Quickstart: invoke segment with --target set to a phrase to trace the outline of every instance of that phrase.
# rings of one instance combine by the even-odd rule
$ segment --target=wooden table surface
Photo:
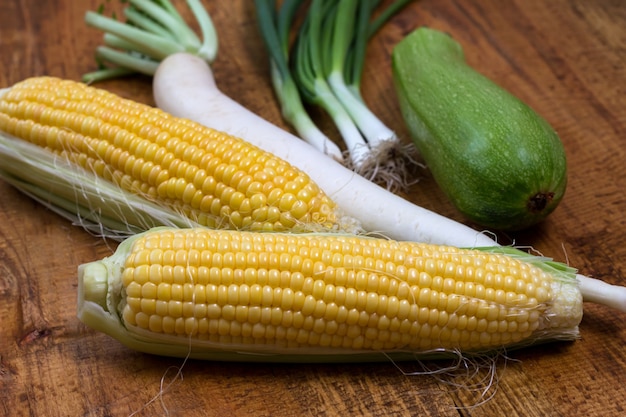
[[[320,416],[377,415],[456,416],[616,416],[626,412],[626,314],[602,306],[586,305],[580,340],[510,352],[508,359],[500,358],[494,367],[469,363],[466,371],[448,375],[415,375],[421,369],[417,363],[391,364],[294,365],[218,363],[155,357],[130,351],[112,339],[89,329],[76,319],[77,266],[109,255],[116,244],[91,235],[40,206],[4,183],[0,187],[0,414],[10,416],[121,416],[125,415],[236,416]],[[543,225],[502,238],[574,265],[585,274],[626,286],[626,171],[624,167],[626,136],[626,5],[623,0],[419,0],[393,19],[369,44],[363,95],[385,122],[404,137],[409,137],[400,115],[390,75],[390,52],[396,43],[417,26],[426,25],[449,32],[465,47],[467,59],[474,67],[527,102],[553,125],[563,139],[569,160],[569,188],[561,205]],[[102,35],[82,23],[85,10],[96,9],[102,0],[14,0],[0,3],[0,87],[5,87],[27,77],[45,74],[74,79],[95,68],[93,52]],[[205,1],[219,31],[221,49],[213,70],[223,92],[274,123],[284,126],[269,84],[267,58],[259,38],[251,1]],[[427,174],[405,197],[463,222]],[[101,83],[100,87],[152,105],[150,78],[143,76]],[[450,364],[432,362],[423,364],[430,370]],[[318,120],[327,127],[327,120],[317,113]]]

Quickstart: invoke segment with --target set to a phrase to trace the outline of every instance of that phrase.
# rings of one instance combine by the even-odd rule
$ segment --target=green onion
[[[410,144],[403,145],[399,139],[367,106],[360,92],[361,76],[365,60],[365,51],[368,39],[394,14],[411,0],[398,0],[392,3],[372,19],[378,5],[379,0],[313,0],[302,7],[302,1],[284,2],[277,8],[273,0],[257,0],[256,4],[258,21],[267,48],[270,54],[274,86],[286,119],[304,136],[293,121],[298,117],[307,118],[306,111],[303,106],[295,102],[299,98],[292,91],[292,79],[296,84],[302,100],[322,108],[328,113],[338,130],[348,150],[349,160],[345,162],[359,174],[376,182],[384,183],[390,190],[408,186],[408,167],[415,162],[412,154],[415,148]],[[295,26],[293,17],[298,10],[305,13],[304,19],[300,26]],[[298,34],[294,43],[289,49],[289,29]],[[292,97],[293,101],[285,98]]]
[[[270,53],[271,77],[274,90],[279,101],[284,119],[294,127],[301,138],[325,154],[341,162],[343,158],[342,152],[337,145],[328,138],[315,124],[311,119],[305,109],[297,86],[288,65],[289,43],[289,31],[293,17],[302,0],[285,1],[277,13],[272,0],[255,0],[256,7],[261,33],[266,44],[271,45],[269,49]]]
[[[346,71],[346,57],[352,44],[359,39],[355,34],[354,18],[359,10],[370,9],[367,1],[346,0],[340,2],[335,16],[330,45],[331,56],[329,64],[330,70],[326,76],[329,84],[336,97],[342,104],[372,149],[385,140],[396,140],[394,132],[383,124],[369,109],[361,99],[356,96],[348,89],[344,72]]]
[[[329,32],[322,31],[323,18],[333,12],[333,2],[326,2],[322,0],[313,0],[300,30],[295,44],[293,48],[294,56],[294,77],[303,96],[308,102],[318,105],[328,112],[339,131],[349,151],[351,162],[358,168],[366,160],[369,150],[366,142],[358,128],[342,104],[335,95],[327,80],[328,69],[324,67],[329,61],[329,57],[323,55],[329,51],[328,47],[323,45],[322,35]]]

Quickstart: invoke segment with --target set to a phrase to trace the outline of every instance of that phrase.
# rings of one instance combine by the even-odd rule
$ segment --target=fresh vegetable
[[[54,161],[77,165],[74,169],[66,169],[75,175],[73,179],[63,176],[69,183],[50,180],[50,176],[38,178],[19,164],[3,164],[4,176],[27,185],[31,194],[41,190],[40,200],[46,200],[46,193],[52,193],[50,202],[70,212],[73,208],[82,219],[105,227],[108,219],[114,221],[106,234],[115,234],[117,225],[131,224],[131,231],[165,223],[151,214],[160,214],[153,206],[160,205],[168,222],[178,213],[179,220],[173,224],[195,224],[215,228],[273,231],[280,230],[359,230],[356,222],[342,215],[332,200],[304,173],[282,160],[239,139],[192,122],[175,118],[158,109],[122,98],[106,91],[75,82],[48,77],[26,79],[0,95],[0,131],[46,149]],[[123,201],[125,197],[118,197],[121,191],[141,197],[149,204],[150,211],[134,206],[133,211],[139,209],[139,217],[118,205],[112,206],[107,201]],[[117,186],[85,193],[81,189],[86,186],[78,167],[88,172],[91,184],[94,175]],[[111,198],[104,193],[111,191]]]
[[[103,11],[97,12],[88,11],[85,16],[86,23],[105,32],[103,39],[105,45],[96,48],[96,57],[101,65],[100,69],[82,76],[85,82],[95,82],[135,73],[153,75],[160,61],[171,53],[184,52],[193,53],[210,63],[215,60],[218,49],[217,33],[209,15],[199,0],[186,0],[187,4],[198,22],[202,36],[202,41],[189,26],[169,0],[128,0],[128,5],[124,10],[125,22],[104,16]]]
[[[210,66],[199,58],[185,52],[168,56],[159,66],[153,80],[153,92],[157,106],[169,113],[237,136],[252,144],[285,160],[309,175],[316,184],[349,216],[358,220],[366,231],[381,234],[394,239],[443,244],[465,247],[492,246],[497,243],[488,236],[452,220],[416,205],[389,191],[369,181],[317,151],[300,139],[251,112],[224,94],[217,88]]]
[[[344,161],[343,153],[340,148],[319,129],[307,112],[302,101],[299,90],[289,67],[289,34],[293,17],[302,1],[288,1],[283,3],[277,15],[272,0],[256,0],[255,5],[259,24],[264,41],[271,55],[270,61],[271,65],[271,77],[273,86],[280,103],[283,116],[296,130],[301,138],[319,151],[340,162]]]
[[[301,1],[283,2],[277,10],[273,0],[257,0],[256,5],[259,25],[271,57],[273,83],[287,121],[306,110],[298,104],[300,97],[291,92],[295,84],[305,101],[323,107],[334,121],[349,152],[349,165],[358,173],[391,189],[403,187],[407,184],[407,164],[414,162],[401,141],[367,106],[360,93],[360,83],[365,53],[366,41],[382,23],[409,2],[405,0],[392,2],[371,25],[370,20],[379,2],[346,0],[340,2],[320,0],[313,0],[303,11],[306,15],[303,23],[299,27],[291,22]],[[291,52],[289,48],[290,28],[298,33]],[[303,137],[308,131],[301,132],[296,125],[296,129]]]
[[[447,34],[428,28],[419,28],[396,45],[393,51],[393,75],[402,112],[416,145],[436,181],[460,212],[479,225],[502,230],[517,230],[526,228],[542,220],[556,208],[564,195],[567,180],[566,159],[563,145],[552,127],[524,103],[467,65],[461,46]]]
[[[578,338],[578,325],[582,317],[582,300],[572,268],[508,248],[462,249],[339,234],[292,234],[159,228],[127,239],[111,257],[79,266],[78,316],[84,323],[115,338],[130,348],[154,354],[208,359],[250,361],[363,361],[418,358],[449,354],[479,354],[504,347],[509,348],[553,340],[570,340]]]

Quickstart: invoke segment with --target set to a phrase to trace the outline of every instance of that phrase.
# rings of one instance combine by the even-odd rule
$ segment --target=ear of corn
[[[571,340],[578,336],[578,325],[582,316],[582,300],[572,269],[508,248],[471,250],[337,234],[294,234],[158,228],[125,240],[111,257],[79,267],[79,318],[94,329],[107,333],[134,350],[163,355],[223,360],[310,361],[355,361],[412,358],[452,352],[470,354],[558,339]]]
[[[341,215],[333,201],[305,174],[284,161],[237,138],[184,119],[176,118],[162,111],[77,82],[49,77],[39,77],[25,80],[0,93],[0,127],[3,158],[9,161],[1,173],[8,181],[67,215],[89,220],[96,226],[106,227],[107,219],[114,225],[130,224],[129,233],[159,225],[179,225],[262,231],[358,230],[356,222]],[[139,203],[129,208],[120,203],[115,210],[102,210],[110,199],[121,202],[138,199]],[[16,144],[17,138],[46,150],[24,158],[30,151],[22,144]],[[27,173],[27,168],[47,172],[41,179]],[[105,180],[115,187],[100,187]],[[147,211],[141,211],[141,201],[146,202]],[[112,195],[102,196],[105,191],[112,191]],[[92,194],[98,194],[101,199],[94,199]]]

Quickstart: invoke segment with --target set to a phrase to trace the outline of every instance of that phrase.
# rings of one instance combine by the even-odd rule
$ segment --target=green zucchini
[[[482,226],[508,231],[524,229],[542,220],[556,208],[565,193],[567,178],[566,156],[562,142],[552,127],[526,104],[472,68],[466,63],[461,45],[447,34],[430,28],[418,28],[395,46],[392,55],[394,83],[403,116],[415,144],[439,186],[458,210],[470,220]]]

